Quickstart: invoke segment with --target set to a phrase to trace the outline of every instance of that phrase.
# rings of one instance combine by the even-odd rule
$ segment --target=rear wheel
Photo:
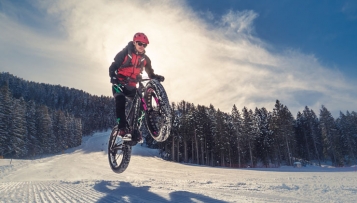
[[[109,139],[108,146],[108,158],[111,169],[116,173],[121,173],[125,171],[129,164],[131,156],[131,146],[124,142],[118,134],[118,130],[116,125],[112,131]]]
[[[171,114],[171,109],[169,101],[165,91],[161,83],[156,80],[152,80],[146,84],[146,91],[144,96],[147,106],[147,113],[145,121],[148,130],[153,138],[158,142],[162,142],[166,140],[170,135],[172,115]]]

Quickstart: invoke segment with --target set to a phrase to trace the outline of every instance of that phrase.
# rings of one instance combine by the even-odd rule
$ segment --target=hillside
[[[61,86],[27,81],[7,73],[0,73],[0,156],[7,158],[27,158],[43,154],[56,153],[80,145],[82,136],[89,135],[97,131],[106,130],[114,125],[114,101],[112,97],[97,96],[91,95],[83,91]]]
[[[55,85],[35,82],[26,80],[15,76],[9,73],[0,72],[0,87],[5,86],[7,87],[11,95],[15,99],[23,98],[25,102],[33,101],[38,105],[43,105],[52,110],[59,110],[70,113],[75,117],[81,119],[83,135],[87,135],[99,130],[105,130],[112,127],[114,120],[114,100],[112,97],[92,95],[84,91],[59,85]]]
[[[104,132],[85,137],[81,146],[65,151],[65,153],[31,160],[13,160],[11,164],[9,159],[0,159],[0,202],[156,202],[290,202],[355,202],[357,188],[356,184],[357,178],[355,168],[326,168],[316,167],[300,168],[284,167],[277,169],[232,169],[183,164],[165,161],[160,158],[157,150],[150,149],[139,145],[134,147],[132,159],[128,168],[123,174],[112,173],[107,160],[106,145],[109,132]]]

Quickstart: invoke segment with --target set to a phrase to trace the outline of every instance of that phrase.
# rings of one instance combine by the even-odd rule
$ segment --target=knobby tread
[[[111,146],[112,142],[115,142],[117,130],[117,126],[115,126],[112,131],[109,139],[108,146],[108,158],[109,164],[114,173],[122,173],[125,171],[129,164],[131,157],[131,146],[123,142],[123,148],[122,152],[123,152],[122,156],[123,156],[119,163],[118,164],[117,162],[118,166],[114,166],[111,161]]]
[[[172,121],[172,117],[171,108],[166,92],[164,88],[159,81],[155,80],[152,80],[146,84],[146,91],[144,97],[147,104],[148,110],[147,114],[145,118],[145,123],[148,130],[153,138],[158,142],[163,142],[169,137],[171,129]],[[156,97],[158,99],[160,110],[161,115],[163,118],[162,124],[159,129],[157,129],[154,117],[156,116],[153,111],[151,104],[152,97]]]

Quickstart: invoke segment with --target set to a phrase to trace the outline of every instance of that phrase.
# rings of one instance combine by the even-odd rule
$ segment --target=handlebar
[[[154,79],[156,80],[158,79],[152,78],[152,79],[148,78],[143,79],[141,75],[138,75],[136,79],[133,79],[129,77],[124,78],[124,76],[123,78],[124,80],[122,81],[126,84],[130,82],[140,83],[145,81],[149,81],[153,79]],[[161,82],[163,81],[158,81]]]

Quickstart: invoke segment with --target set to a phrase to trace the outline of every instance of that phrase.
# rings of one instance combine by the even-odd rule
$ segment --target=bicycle
[[[119,136],[118,125],[113,128],[109,138],[108,147],[108,158],[111,169],[116,173],[121,173],[125,171],[129,164],[131,156],[132,145],[133,147],[139,142],[139,138],[142,137],[140,130],[144,121],[146,127],[153,139],[159,142],[165,141],[170,135],[172,117],[170,104],[165,89],[157,79],[143,79],[140,77],[135,81],[139,83],[135,96],[130,103],[130,99],[126,99],[126,105],[131,104],[126,112],[127,124],[131,133],[131,140]],[[144,87],[143,82],[148,81]],[[114,88],[120,88],[119,84]]]

